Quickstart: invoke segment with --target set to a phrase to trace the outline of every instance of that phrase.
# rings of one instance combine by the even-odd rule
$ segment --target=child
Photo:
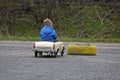
[[[42,29],[41,28],[40,35],[41,41],[48,41],[55,42],[57,38],[57,34],[53,28],[52,25],[53,24],[51,20],[47,18],[43,21],[44,25]]]

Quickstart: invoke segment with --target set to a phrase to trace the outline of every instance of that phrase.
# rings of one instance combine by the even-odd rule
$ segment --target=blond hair
[[[52,22],[49,18],[47,18],[43,21],[44,25],[48,25],[52,27],[53,23]]]

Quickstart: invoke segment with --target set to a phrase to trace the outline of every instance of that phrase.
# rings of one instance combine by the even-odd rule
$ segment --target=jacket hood
[[[43,27],[40,33],[41,40],[44,41],[55,41],[57,37],[57,35],[53,28],[49,26],[47,26],[47,25]]]
[[[44,26],[43,30],[43,34],[48,35],[52,34],[53,32],[53,28],[49,26]]]

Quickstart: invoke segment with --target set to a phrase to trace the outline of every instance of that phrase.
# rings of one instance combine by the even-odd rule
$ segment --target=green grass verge
[[[70,38],[66,37],[62,38],[60,36],[59,40],[65,42],[88,42],[95,43],[99,42],[108,43],[120,43],[120,39],[118,38],[102,38],[98,39],[94,38],[96,39],[84,38]],[[29,37],[0,37],[0,41],[39,41],[40,40],[39,37],[33,37],[27,36]]]
[[[39,41],[39,37],[33,37],[27,36],[29,37],[0,37],[0,41]]]
[[[99,38],[95,39],[97,38],[93,39],[87,38],[60,38],[60,40],[67,42],[72,42],[70,41],[77,42],[88,42],[95,43],[99,42],[108,43],[120,43],[120,39],[116,38],[103,38],[97,39]]]

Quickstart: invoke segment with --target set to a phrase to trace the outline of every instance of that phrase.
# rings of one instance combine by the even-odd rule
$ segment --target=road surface
[[[67,55],[67,48],[63,57],[58,56],[57,58],[49,57],[45,57],[35,58],[32,50],[33,42],[14,41],[0,41],[0,80],[120,80],[120,44],[114,43],[91,43],[89,44],[97,46],[97,54],[96,56],[80,55]],[[79,44],[75,42],[65,42],[65,46],[66,48],[68,44]]]

